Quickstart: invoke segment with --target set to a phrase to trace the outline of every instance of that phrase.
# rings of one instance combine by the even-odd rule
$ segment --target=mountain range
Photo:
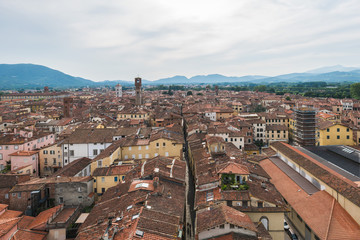
[[[199,75],[188,78],[184,76],[174,76],[153,81],[149,81],[145,79],[142,81],[143,85],[170,85],[174,84],[183,85],[210,84],[225,84],[248,83],[265,84],[277,82],[310,82],[314,81],[337,82],[360,82],[360,68],[344,67],[340,65],[325,67],[312,70],[302,73],[293,73],[275,76],[271,77],[267,76],[256,75],[240,76],[226,76],[218,74],[204,75]],[[0,64],[0,89],[6,90],[9,89],[21,89],[42,88],[46,86],[53,88],[65,88],[91,86],[113,86],[119,83],[124,86],[134,86],[134,81],[116,80],[108,80],[97,82],[79,77],[75,77],[41,65],[29,64]]]

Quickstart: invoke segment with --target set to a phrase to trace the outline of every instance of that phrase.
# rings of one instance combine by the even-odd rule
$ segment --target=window
[[[55,151],[54,150],[50,150],[50,154],[54,155],[55,153]],[[71,154],[71,151],[70,152]]]
[[[302,218],[296,213],[298,219],[302,222],[303,222]]]
[[[129,151],[133,150],[132,149],[131,145],[130,147],[129,145]]]
[[[139,159],[142,159],[142,154],[139,154]]]
[[[15,150],[19,149],[19,147],[20,146],[16,145],[14,147]]]
[[[260,220],[261,222],[264,226],[266,230],[269,230],[269,221],[267,217],[261,217]]]
[[[348,127],[346,131],[349,132],[349,128]]]
[[[235,226],[232,224],[230,224],[230,229],[234,229]]]
[[[330,136],[328,134],[327,139],[330,139]]]
[[[141,150],[141,146],[140,147],[139,145],[138,150]]]
[[[79,188],[78,186],[78,192],[81,192],[82,191],[80,186]]]
[[[350,139],[349,135],[347,135],[346,138],[349,139]]]
[[[154,153],[156,154],[153,156],[157,157],[158,155],[158,153]]]
[[[44,158],[44,164],[47,165],[48,161],[47,163],[47,158]]]
[[[105,191],[105,188],[102,188],[102,193],[106,192]]]
[[[98,163],[98,167],[102,167],[102,160],[100,160],[96,163]]]
[[[214,200],[214,196],[213,191],[209,191],[207,192],[206,193],[206,201],[208,202],[209,201],[213,201]]]
[[[246,200],[242,201],[242,206],[244,207],[248,207],[248,201],[244,201]]]
[[[220,229],[224,229],[225,227],[223,223],[221,226],[220,224]]]
[[[0,146],[0,150],[2,150],[2,146]]]
[[[149,158],[149,154],[145,154],[145,157],[146,159]]]
[[[169,153],[167,152],[165,152],[165,156],[169,156]]]
[[[340,128],[337,128],[337,132],[340,132]]]
[[[167,146],[166,145],[165,141],[163,144],[163,147]]]
[[[159,147],[159,143],[156,143],[156,147]]]
[[[70,150],[70,156],[74,156],[74,150]]]
[[[18,192],[17,196],[18,194],[18,198],[21,198],[21,192]]]
[[[93,150],[93,154],[94,156],[98,155],[98,150],[96,149]]]
[[[258,207],[261,208],[263,207],[263,202],[262,201],[258,201]]]
[[[337,135],[337,139],[340,139],[340,137],[341,136]]]
[[[147,151],[149,148],[148,144],[145,148]]]
[[[0,154],[0,160],[4,159],[3,158],[3,156],[1,152]]]
[[[114,178],[114,182],[117,182],[118,181],[118,177],[116,175]]]
[[[125,176],[122,176],[122,181],[126,180],[125,179]]]
[[[97,193],[97,188],[94,188],[94,192]]]
[[[134,159],[136,158],[134,153],[132,156],[133,160]]]
[[[48,154],[48,151],[47,150],[43,150],[43,154]]]
[[[9,148],[9,146],[5,146],[5,150],[8,150]],[[29,144],[28,143],[28,145],[29,145]]]
[[[56,165],[56,158],[53,158],[53,165]]]
[[[61,205],[64,201],[63,202],[63,197],[59,197],[59,202]]]
[[[101,180],[103,182],[105,182],[105,177],[102,177]]]
[[[9,194],[7,192],[5,195],[5,199],[9,199]]]

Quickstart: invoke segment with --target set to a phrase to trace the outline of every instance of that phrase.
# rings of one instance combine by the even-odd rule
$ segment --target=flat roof
[[[309,146],[304,148],[300,147],[295,147],[300,151],[308,155],[317,161],[325,165],[353,182],[360,181],[360,163],[341,155],[334,152],[335,147],[336,148],[340,146]]]
[[[283,161],[278,157],[270,157],[269,159],[283,172],[299,186],[308,194],[311,195],[319,191],[319,189],[305,178],[296,171],[286,163]]]

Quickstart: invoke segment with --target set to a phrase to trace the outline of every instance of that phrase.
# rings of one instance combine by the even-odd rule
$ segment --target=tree
[[[350,88],[350,93],[352,98],[360,99],[360,83],[355,83],[351,85]]]
[[[261,85],[254,87],[254,90],[260,92],[265,92],[267,89],[268,88],[264,85]]]
[[[291,99],[288,95],[285,99],[288,101],[291,101]]]
[[[187,96],[193,95],[192,91],[188,91],[187,94]]]

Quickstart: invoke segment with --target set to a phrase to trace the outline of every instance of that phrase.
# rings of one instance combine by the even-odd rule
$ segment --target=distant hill
[[[89,85],[94,85],[93,81],[85,79],[78,77],[74,77],[53,69],[44,66],[31,64],[0,64],[0,88],[3,89],[30,88],[42,87],[47,86],[56,88],[73,87],[85,86]]]
[[[345,67],[341,65],[333,65],[335,66],[331,66],[323,67],[307,71],[306,73],[310,73],[319,74],[333,72],[348,72],[356,70],[360,70],[360,68],[350,67]]]
[[[242,76],[226,76],[218,74],[203,75],[199,75],[188,78],[184,76],[176,76],[152,81],[142,80],[143,85],[184,85],[207,84],[236,84],[241,83],[246,84],[250,83],[261,84],[265,84],[277,82],[311,82],[315,81],[336,82],[360,82],[360,69],[356,68],[344,67],[340,65],[321,68],[302,73],[291,73],[272,77],[256,75]],[[44,66],[31,64],[0,64],[0,89],[18,89],[43,88],[45,85],[53,88],[65,88],[91,86],[114,86],[119,83],[124,86],[129,87],[134,86],[134,81],[114,80],[107,80],[99,82],[95,82],[87,79],[72,76]],[[339,69],[343,71],[331,71],[335,69]]]

